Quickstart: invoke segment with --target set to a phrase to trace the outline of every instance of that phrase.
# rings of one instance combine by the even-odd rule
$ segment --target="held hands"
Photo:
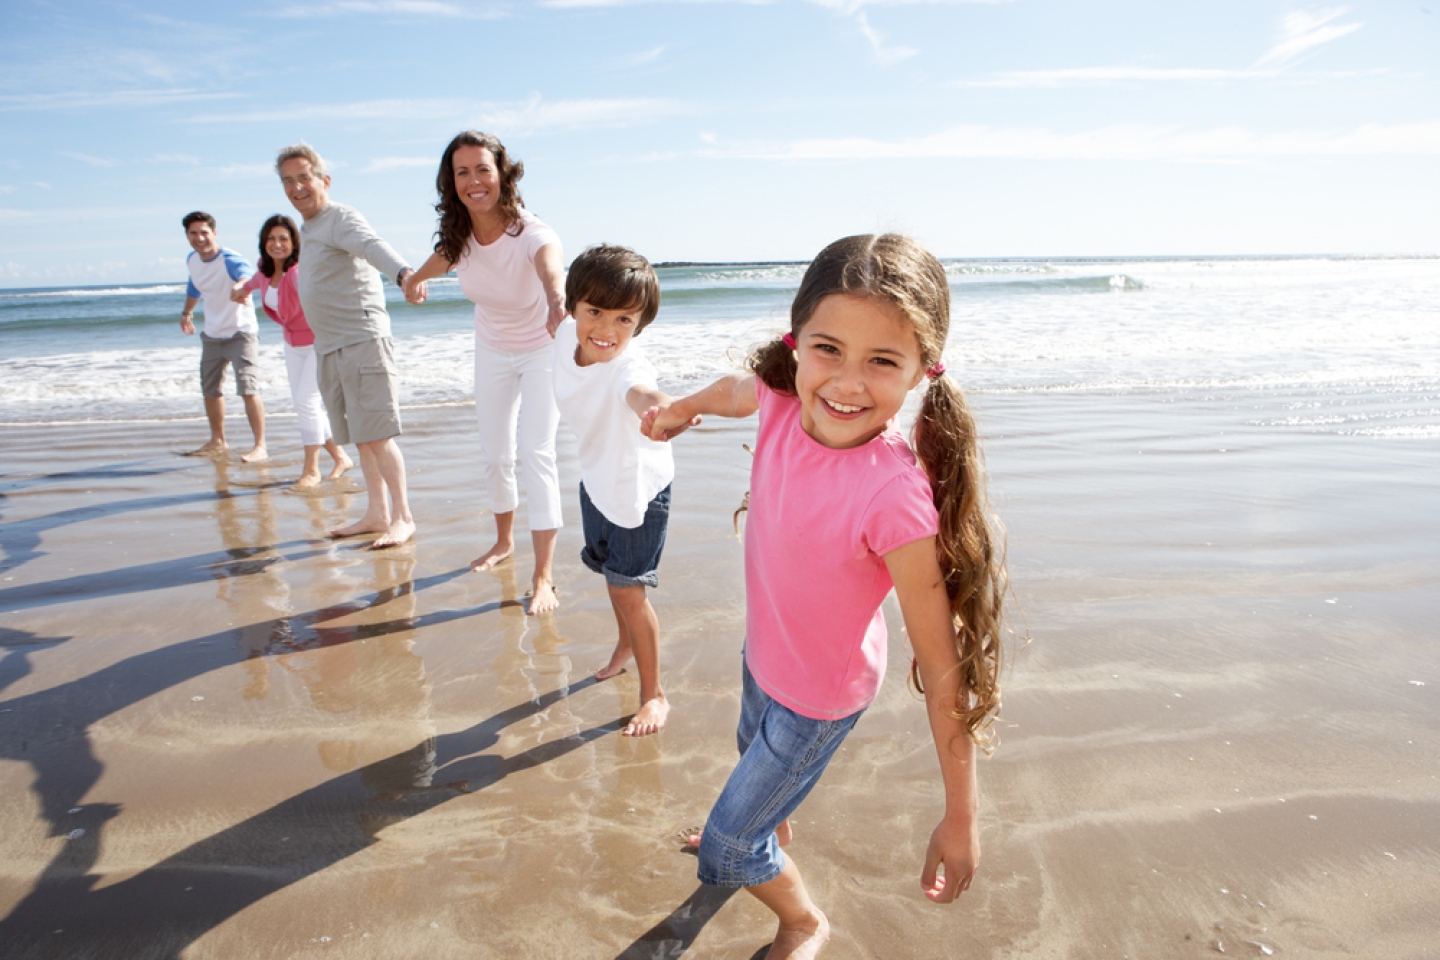
[[[558,328],[566,316],[566,311],[564,301],[562,300],[558,302],[553,301],[550,303],[546,325],[547,331],[553,340],[556,335]]]
[[[968,889],[978,866],[980,851],[977,822],[972,819],[967,823],[947,818],[940,823],[932,834],[926,855],[920,883],[927,898],[937,903],[950,903],[961,893]],[[943,875],[936,869],[943,863]]]
[[[232,287],[230,294],[230,298],[232,302],[240,304],[247,302],[250,298],[250,292],[247,290],[244,282],[236,282]]]
[[[666,442],[678,436],[686,430],[701,423],[703,419],[699,416],[687,418],[676,413],[674,409],[674,402],[649,407],[642,416],[640,427],[642,434],[653,441]]]
[[[426,280],[417,280],[415,271],[411,271],[406,274],[402,286],[406,301],[411,304],[418,305],[424,303],[428,298],[428,286]]]

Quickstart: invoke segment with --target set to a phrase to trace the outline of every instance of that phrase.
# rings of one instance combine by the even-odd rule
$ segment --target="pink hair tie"
[[[782,341],[789,349],[794,350],[797,346],[795,339],[792,333],[788,332],[782,337]]]
[[[935,365],[927,369],[926,374],[928,378],[933,379],[938,378],[946,372],[946,365],[942,362],[937,362]]]

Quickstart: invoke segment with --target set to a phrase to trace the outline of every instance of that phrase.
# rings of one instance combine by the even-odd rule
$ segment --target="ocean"
[[[1403,439],[1440,437],[1440,258],[1201,258],[948,260],[953,296],[952,329],[945,360],[971,394],[1064,392],[1135,393],[1233,399],[1251,422],[1315,432]],[[177,329],[184,283],[0,290],[0,424],[202,420],[198,380],[198,343]],[[663,388],[679,393],[733,368],[749,347],[783,329],[804,264],[663,266],[659,271],[664,298],[659,318],[638,340],[661,372]],[[472,309],[451,277],[432,282],[429,303],[412,307],[387,285],[405,408],[471,402]],[[279,328],[261,316],[261,392],[272,416],[290,413]]]

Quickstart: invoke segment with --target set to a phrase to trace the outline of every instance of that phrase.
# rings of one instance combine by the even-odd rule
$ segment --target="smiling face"
[[[473,217],[494,214],[501,198],[501,182],[495,159],[489,148],[471,145],[463,145],[455,150],[452,159],[455,188],[461,202]]]
[[[328,204],[328,188],[331,181],[328,175],[318,175],[314,172],[310,161],[302,157],[294,157],[284,162],[280,169],[281,181],[288,199],[305,220],[309,220],[322,211]]]
[[[294,248],[289,229],[282,224],[272,227],[267,236],[265,244],[265,249],[278,268],[286,262],[293,252]]]
[[[207,223],[203,221],[194,221],[187,228],[187,238],[194,250],[205,260],[212,260],[219,250],[218,241],[214,229]]]
[[[612,360],[623,353],[634,335],[641,314],[639,308],[605,309],[581,300],[575,306],[573,313],[578,341],[575,359],[577,366],[583,367]]]
[[[912,324],[899,309],[880,300],[835,294],[821,300],[797,336],[796,392],[801,403],[801,427],[813,439],[829,448],[844,449],[859,446],[877,437],[900,410],[908,392],[918,384],[923,375],[919,345]]]

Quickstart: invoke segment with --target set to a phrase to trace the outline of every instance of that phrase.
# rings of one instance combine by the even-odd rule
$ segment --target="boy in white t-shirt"
[[[602,681],[620,673],[633,655],[640,675],[641,706],[622,733],[628,736],[645,736],[662,729],[670,709],[659,680],[659,624],[645,588],[658,586],[657,568],[666,538],[674,464],[670,445],[649,440],[640,431],[640,419],[647,409],[671,400],[657,388],[657,371],[631,342],[657,315],[661,299],[658,280],[648,260],[625,247],[600,246],[586,250],[571,264],[566,281],[567,318],[556,331],[553,376],[555,397],[562,416],[578,436],[582,478],[580,494],[585,547],[580,557],[587,567],[605,576],[620,635],[609,663],[594,675]]]

